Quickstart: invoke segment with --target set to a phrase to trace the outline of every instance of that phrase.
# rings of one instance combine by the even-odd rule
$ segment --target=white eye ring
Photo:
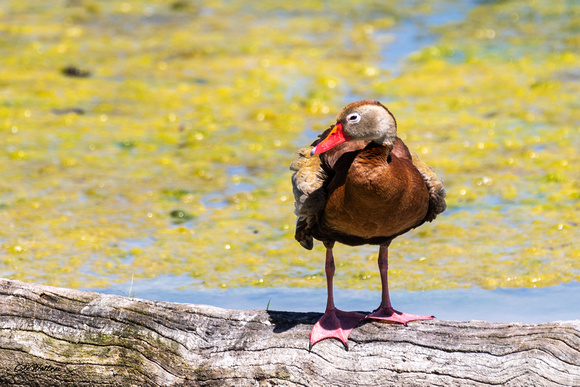
[[[350,123],[357,123],[359,122],[361,118],[360,114],[356,113],[352,113],[347,116],[347,122]]]

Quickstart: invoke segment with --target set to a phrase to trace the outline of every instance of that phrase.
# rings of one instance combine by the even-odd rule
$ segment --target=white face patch
[[[337,116],[337,122],[342,122],[344,134],[348,136],[351,140],[370,141],[392,148],[396,137],[396,122],[394,118],[384,106],[371,103],[367,104],[361,104],[358,106],[348,106]]]

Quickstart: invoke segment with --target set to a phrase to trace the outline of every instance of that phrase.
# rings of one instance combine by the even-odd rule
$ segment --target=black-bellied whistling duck
[[[310,349],[316,343],[326,338],[338,338],[346,347],[349,333],[363,318],[405,324],[410,321],[432,319],[432,316],[413,315],[396,311],[391,305],[388,288],[388,246],[394,238],[435,218],[446,209],[445,192],[442,183],[430,167],[421,161],[397,136],[397,127],[395,119],[388,109],[379,102],[366,100],[348,104],[337,117],[336,124],[321,134],[311,147],[299,150],[299,158],[292,163],[291,170],[295,171],[292,178],[297,220],[295,237],[305,249],[313,249],[313,238],[322,241],[326,249],[327,304],[325,313],[312,329],[310,339]],[[334,259],[332,250],[335,242],[353,246],[366,244],[379,245],[378,263],[382,285],[382,302],[374,312],[368,315],[338,310],[334,305],[333,292]]]

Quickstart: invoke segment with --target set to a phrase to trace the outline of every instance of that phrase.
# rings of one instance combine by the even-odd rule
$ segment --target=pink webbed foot
[[[366,316],[366,319],[371,319],[387,323],[399,323],[405,325],[410,321],[423,320],[432,320],[435,316],[427,316],[411,314],[400,312],[395,310],[391,307],[380,307],[372,313]]]
[[[365,315],[354,312],[345,312],[335,308],[326,311],[322,318],[316,323],[312,329],[310,336],[310,349],[318,342],[327,338],[335,338],[340,340],[344,345],[347,350],[348,348],[348,338],[351,332],[359,323],[361,321],[365,319]]]

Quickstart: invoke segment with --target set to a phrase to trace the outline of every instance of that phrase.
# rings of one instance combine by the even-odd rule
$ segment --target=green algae
[[[434,222],[395,240],[391,249],[391,288],[410,290],[478,286],[486,288],[547,286],[580,279],[578,237],[580,187],[579,180],[580,62],[579,7],[573,2],[486,2],[475,7],[463,22],[433,29],[440,37],[436,44],[413,54],[397,74],[382,65],[383,34],[407,19],[431,14],[437,7],[454,6],[454,1],[401,5],[391,1],[319,2],[213,2],[108,1],[54,1],[35,4],[7,1],[0,6],[0,176],[0,263],[4,277],[74,287],[103,287],[134,278],[153,278],[163,274],[190,275],[195,286],[325,286],[322,246],[309,253],[293,241],[294,214],[288,167],[295,150],[312,142],[316,132],[328,127],[341,107],[354,99],[375,98],[385,102],[398,119],[400,137],[445,179],[449,209]],[[376,263],[376,247],[337,247],[337,287],[377,289],[380,285]],[[81,77],[62,73],[77,68]]]

